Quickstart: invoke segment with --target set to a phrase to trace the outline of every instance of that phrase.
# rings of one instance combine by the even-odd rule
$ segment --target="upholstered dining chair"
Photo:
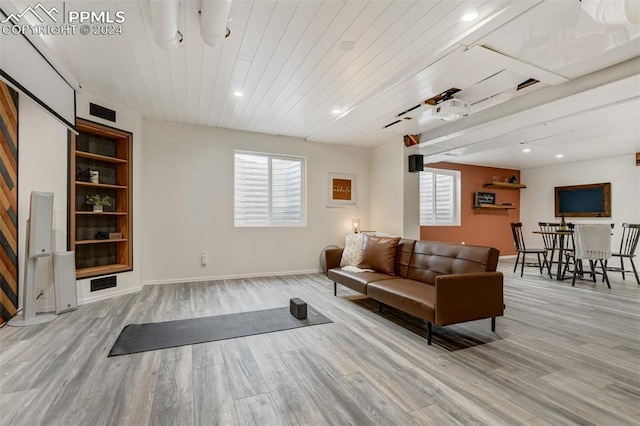
[[[612,257],[620,257],[620,267],[608,267],[606,261],[605,264],[608,272],[621,272],[623,280],[625,279],[625,272],[633,272],[638,285],[640,285],[640,281],[634,261],[635,254],[640,237],[640,224],[636,224],[622,223],[622,237],[619,251],[612,253]],[[632,270],[625,270],[624,259],[628,259],[631,264]]]
[[[567,263],[563,273],[567,271],[569,263],[573,263],[572,280],[572,286],[575,286],[575,281],[579,271],[583,276],[589,274],[593,281],[596,282],[596,275],[602,275],[607,284],[608,288],[611,288],[607,273],[607,269],[604,263],[612,256],[611,249],[611,228],[609,224],[576,224],[573,233],[574,250],[565,250],[565,255],[567,258]],[[586,271],[585,261],[589,261],[590,271]],[[599,262],[602,272],[596,271]]]
[[[521,268],[521,278],[523,275],[524,266],[538,267],[541,273],[543,273],[543,267],[548,267],[546,255],[547,250],[543,248],[526,248],[524,237],[522,231],[522,223],[518,222],[519,223],[511,223],[512,231],[517,254],[516,262],[514,268],[514,273],[516,272],[521,255],[522,255]],[[536,263],[526,263],[525,258],[527,254],[536,254],[538,262]]]

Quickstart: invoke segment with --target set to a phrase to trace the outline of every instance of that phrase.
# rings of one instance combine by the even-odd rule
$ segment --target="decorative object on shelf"
[[[121,239],[123,238],[123,234],[120,232],[111,232],[109,233],[108,234],[108,239]]]
[[[360,231],[360,220],[359,218],[356,218],[352,219],[352,231],[355,233],[359,233]]]
[[[518,183],[517,177],[515,175],[511,175],[511,177],[509,179],[509,183],[516,184]]]
[[[99,184],[99,171],[91,170],[90,173],[90,179],[91,183],[95,184]]]
[[[328,181],[327,206],[330,207],[353,206],[357,206],[356,179],[356,174],[350,174],[338,173],[328,172]]]
[[[95,238],[98,240],[105,240],[109,239],[109,233],[104,231],[100,231],[96,233]]]
[[[563,230],[561,231],[567,230],[567,226],[565,220],[564,215],[561,215],[561,221],[560,225],[559,230]]]
[[[474,205],[478,206],[479,205],[495,205],[495,200],[496,194],[491,192],[476,192],[475,195]]]
[[[84,169],[80,168],[82,167],[77,167],[76,174],[76,181],[81,182],[91,182],[91,174],[90,168]]]
[[[95,194],[91,195],[86,195],[86,204],[93,205],[93,212],[103,212],[103,206],[111,206],[111,197],[104,195]]]

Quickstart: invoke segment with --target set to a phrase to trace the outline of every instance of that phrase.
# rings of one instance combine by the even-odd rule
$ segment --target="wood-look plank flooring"
[[[640,418],[640,287],[632,279],[622,280],[620,274],[611,274],[611,291],[601,282],[578,281],[576,287],[541,276],[534,268],[527,268],[524,279],[511,272],[512,262],[500,261],[505,277],[505,316],[497,320],[497,333],[491,333],[489,319],[435,329],[433,346],[427,346],[422,322],[392,309],[378,315],[376,303],[341,286],[335,298],[331,282],[320,274],[150,286],[140,292],[82,306],[49,324],[23,328],[0,328],[0,425],[304,425],[385,424],[453,425],[464,424],[509,425],[634,425]],[[315,307],[335,323],[254,336],[110,358],[106,355],[125,324],[171,320],[287,306],[291,297],[300,297]]]

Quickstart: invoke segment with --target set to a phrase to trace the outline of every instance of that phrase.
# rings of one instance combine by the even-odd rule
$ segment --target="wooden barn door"
[[[18,279],[17,204],[18,194],[17,190],[18,117],[18,93],[0,81],[0,209],[0,325],[11,318],[17,310],[18,304]]]

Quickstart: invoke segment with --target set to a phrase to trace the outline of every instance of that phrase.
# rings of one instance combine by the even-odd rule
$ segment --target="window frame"
[[[233,214],[234,228],[260,228],[307,227],[307,157],[281,154],[241,150],[234,150],[233,161]],[[236,154],[266,157],[267,159],[267,186],[268,190],[267,199],[267,223],[248,224],[238,223],[236,216]],[[301,192],[300,203],[301,219],[299,222],[281,223],[272,223],[272,159],[278,159],[291,161],[294,160],[299,161],[301,165]]]
[[[431,173],[433,176],[432,194],[433,206],[433,223],[422,223],[422,215],[420,211],[420,207],[422,203],[422,188],[421,179],[422,175],[419,176],[419,226],[461,226],[461,172],[457,170],[430,168],[424,168],[424,170],[419,173]],[[443,223],[436,223],[437,213],[436,207],[437,207],[436,197],[437,187],[436,181],[437,183],[436,174],[447,175],[453,177],[453,197],[452,195],[453,204],[452,208],[453,212],[453,219],[451,222]]]

